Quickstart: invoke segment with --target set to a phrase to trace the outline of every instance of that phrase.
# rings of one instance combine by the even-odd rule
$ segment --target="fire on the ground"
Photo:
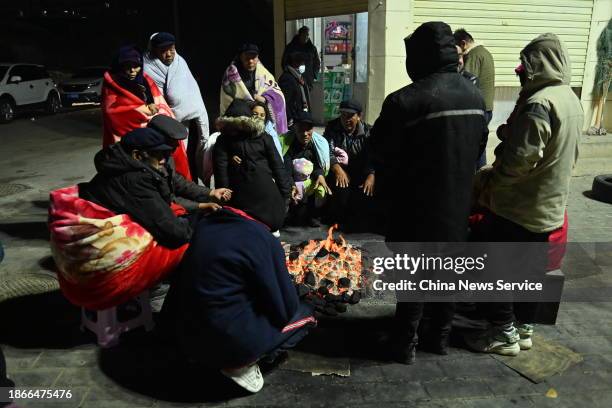
[[[340,234],[338,239],[334,239],[334,231],[338,225],[329,228],[326,240],[309,240],[297,245],[285,246],[286,261],[288,270],[297,287],[299,297],[307,297],[317,306],[332,315],[346,311],[346,303],[353,304],[359,302],[361,295],[360,290],[363,286],[362,265],[362,255],[361,250],[353,246]]]

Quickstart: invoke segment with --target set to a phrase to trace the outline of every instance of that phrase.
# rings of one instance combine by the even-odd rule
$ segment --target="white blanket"
[[[184,123],[195,119],[199,128],[198,143],[196,157],[198,164],[198,171],[201,175],[208,166],[206,162],[201,162],[205,156],[205,149],[209,136],[209,124],[207,111],[200,93],[199,87],[185,60],[177,53],[171,65],[167,66],[148,51],[143,58],[145,72],[155,81],[175,115],[177,120]]]

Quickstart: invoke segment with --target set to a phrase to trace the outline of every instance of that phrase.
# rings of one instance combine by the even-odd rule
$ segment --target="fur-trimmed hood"
[[[250,137],[258,137],[264,132],[265,126],[265,122],[258,118],[242,116],[238,117],[221,116],[218,123],[220,127],[221,133],[233,133],[232,130],[242,134],[248,133]]]

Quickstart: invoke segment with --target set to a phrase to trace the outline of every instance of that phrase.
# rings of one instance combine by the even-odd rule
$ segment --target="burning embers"
[[[296,285],[300,297],[308,297],[317,308],[327,314],[333,315],[346,311],[346,303],[355,304],[359,302],[361,295],[360,290],[363,286],[362,277],[362,262],[361,251],[348,243],[341,234],[337,240],[333,238],[333,232],[338,226],[334,225],[328,231],[328,237],[324,240],[312,240],[285,248],[288,269]]]

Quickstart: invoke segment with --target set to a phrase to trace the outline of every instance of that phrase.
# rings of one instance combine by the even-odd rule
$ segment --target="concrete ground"
[[[562,302],[556,326],[539,326],[538,331],[548,340],[554,341],[580,354],[584,361],[536,385],[493,358],[454,347],[446,357],[419,352],[414,367],[384,362],[376,342],[378,333],[384,331],[394,307],[389,301],[364,301],[340,319],[324,320],[299,349],[315,366],[342,369],[350,368],[350,376],[317,376],[287,368],[295,367],[291,360],[265,377],[266,385],[259,394],[247,396],[219,375],[184,363],[176,351],[156,335],[137,330],[124,336],[119,347],[103,350],[96,347],[92,336],[79,330],[79,310],[68,303],[58,291],[0,302],[0,344],[6,356],[9,375],[21,389],[47,388],[72,390],[73,399],[18,401],[24,407],[124,407],[269,406],[526,407],[608,407],[612,398],[612,302]],[[92,159],[101,142],[101,119],[98,109],[84,109],[60,114],[54,117],[21,118],[0,128],[3,158],[0,162],[0,238],[7,254],[0,267],[0,289],[27,290],[22,287],[11,289],[10,283],[26,275],[31,279],[37,276],[51,288],[55,284],[49,266],[48,234],[45,226],[49,190],[88,180],[94,173]],[[570,220],[570,242],[612,242],[612,206],[587,198],[593,176],[573,178],[568,209]],[[567,287],[572,287],[611,270],[610,265],[595,267],[592,252],[569,251],[566,260]],[[287,230],[284,239],[324,234],[323,230]],[[381,240],[371,235],[348,235],[351,241]],[[46,292],[40,283],[34,290]]]

